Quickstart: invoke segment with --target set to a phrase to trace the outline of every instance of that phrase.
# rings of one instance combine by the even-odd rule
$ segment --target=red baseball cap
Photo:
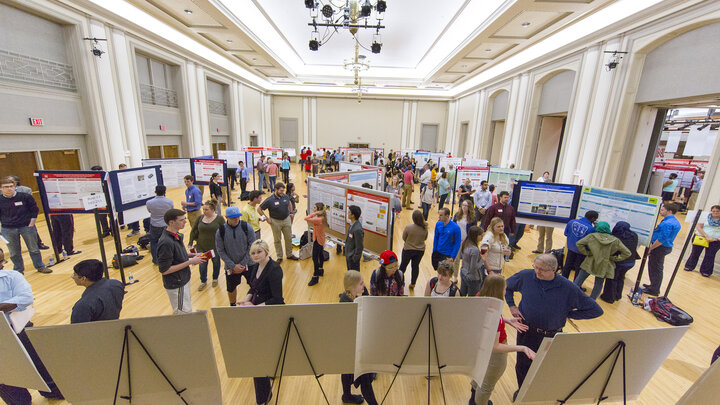
[[[380,264],[383,265],[399,261],[395,253],[394,252],[390,250],[385,250],[387,251],[382,252],[380,256]]]

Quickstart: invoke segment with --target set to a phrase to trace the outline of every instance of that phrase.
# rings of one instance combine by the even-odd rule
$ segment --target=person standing
[[[334,170],[337,171],[339,170],[339,163],[343,158],[345,156],[338,151],[334,153]]]
[[[471,199],[466,199],[460,203],[458,212],[454,216],[453,220],[460,227],[461,233],[461,244],[463,243],[467,236],[470,227],[477,225],[477,221],[475,216],[476,212]],[[458,256],[454,258],[453,269],[454,267],[453,281],[457,283],[460,268],[461,256],[461,252],[458,250]]]
[[[165,212],[164,219],[167,226],[158,242],[157,259],[159,271],[162,275],[163,285],[166,290],[174,314],[191,313],[192,309],[189,281],[191,277],[190,266],[202,263],[203,259],[194,253],[188,253],[183,242],[183,235],[179,233],[185,226],[187,222],[186,213],[181,210],[173,208]]]
[[[102,237],[104,238],[112,235],[111,234],[108,217],[108,213],[99,213],[98,216],[102,231]],[[103,171],[102,166],[96,165],[91,167],[91,171]]]
[[[408,166],[403,173],[403,189],[402,206],[409,209],[413,207],[411,205],[415,203],[411,201],[414,185],[414,175],[412,171]]]
[[[431,257],[431,262],[434,269],[437,271],[438,263],[446,259],[453,259],[457,257],[461,245],[462,235],[461,230],[457,223],[450,220],[450,210],[446,207],[438,211],[438,221],[435,227],[433,245],[433,249]]]
[[[473,199],[476,211],[479,215],[477,217],[477,222],[482,224],[485,215],[487,211],[492,205],[492,193],[488,189],[489,185],[487,181],[483,180],[481,183],[481,188],[473,194]]]
[[[690,210],[694,209],[695,203],[699,192],[702,186],[703,181],[705,172],[700,171],[694,176],[692,184],[689,190],[685,195],[685,209]]]
[[[249,199],[248,203],[242,210],[242,216],[244,216],[244,221],[252,226],[255,234],[255,239],[261,239],[261,235],[260,224],[261,218],[257,211],[257,207],[261,200],[261,195],[260,191],[256,190],[249,191]]]
[[[402,211],[401,192],[401,183],[398,175],[390,175],[389,172],[390,178],[384,190],[392,195],[391,200],[391,205],[393,213],[396,215]]]
[[[219,173],[212,173],[211,175],[209,187],[211,200],[215,203],[216,210],[216,214],[219,215],[221,211],[221,203],[224,203],[223,198],[222,187],[218,184],[218,180]],[[196,222],[191,222],[192,225]]]
[[[289,156],[285,154],[281,163],[281,169],[283,176],[283,180],[286,184],[289,183],[289,178],[290,168],[291,168]]]
[[[241,283],[243,275],[252,261],[249,254],[252,244],[256,240],[255,233],[251,231],[247,222],[240,219],[242,215],[237,207],[229,207],[225,210],[227,221],[219,227],[214,236],[216,249],[219,257],[224,263],[226,278],[226,288],[228,295],[230,306],[235,306],[237,301],[237,286]],[[256,194],[259,201],[259,191],[254,190],[250,192]]]
[[[567,255],[562,271],[562,276],[568,279],[572,270],[576,270],[576,276],[580,269],[580,265],[585,258],[576,247],[576,242],[595,231],[594,225],[597,220],[599,215],[596,211],[590,210],[585,213],[584,217],[579,218],[569,221],[565,228],[564,234],[567,239]]]
[[[29,187],[21,185],[21,179],[15,175],[10,176],[15,180],[16,186],[16,192],[20,193],[24,193],[28,194],[32,196],[33,190]],[[38,232],[37,245],[40,250],[46,250],[50,248],[43,243]],[[72,244],[72,239],[69,243]],[[51,234],[51,239],[53,236]],[[61,215],[63,214],[58,214]],[[73,231],[74,233],[74,228]]]
[[[420,177],[420,191],[421,195],[422,193],[427,186],[431,181],[431,172],[429,164],[425,164],[422,169]]]
[[[447,179],[447,173],[441,170],[440,178],[437,183],[438,185],[439,208],[443,208],[446,201],[447,201],[450,194],[451,186]]]
[[[274,185],[275,185],[277,177],[278,167],[271,158],[267,158],[268,163],[266,167],[266,171],[268,175],[269,179],[269,187],[270,189],[274,189]]]
[[[679,182],[677,179],[678,175],[675,173],[671,173],[668,180],[663,183],[662,194],[662,199],[663,203],[672,202],[677,187]]]
[[[552,254],[541,254],[536,257],[532,269],[522,270],[507,279],[505,299],[514,318],[522,319],[524,324],[528,326],[527,331],[517,333],[517,345],[527,347],[536,353],[543,339],[547,337],[552,337],[562,331],[567,319],[589,319],[596,318],[602,315],[603,311],[600,306],[566,278],[556,276],[557,260]],[[532,361],[525,352],[518,352],[515,370],[519,390],[523,383]],[[517,291],[523,296],[520,304],[516,305],[514,295]]]
[[[240,189],[241,187],[241,193],[245,193],[246,192],[247,184],[249,180],[249,171],[247,167],[245,165],[243,161],[239,161],[238,163],[239,167],[237,170],[239,177]]]
[[[139,221],[135,221],[135,222],[130,223],[126,226],[132,231],[126,236],[131,237],[137,235],[140,233],[140,226]],[[118,165],[118,170],[124,170],[128,168],[126,164],[122,163]],[[122,226],[121,229],[124,229],[124,226]]]
[[[545,171],[542,176],[539,177],[536,181],[536,182],[540,182],[544,183],[546,182],[550,182],[550,173],[546,171]]]
[[[60,254],[64,251],[68,255],[75,255],[82,252],[78,250],[74,250],[74,219],[72,214],[50,214],[50,218],[52,226],[52,237],[55,242],[55,248],[57,249],[57,253]]]
[[[455,190],[456,175],[457,173],[453,164],[450,164],[447,171],[448,177],[448,181],[450,185],[451,189],[451,191],[454,196]]]
[[[453,263],[449,260],[445,260],[439,263],[437,271],[437,276],[430,279],[427,283],[424,296],[429,297],[453,297],[457,296],[459,290],[456,282],[452,280],[453,274]]]
[[[471,180],[469,178],[465,178],[464,182],[458,189],[458,204],[462,204],[463,201],[468,200],[472,200],[472,197],[476,190],[472,186]]]
[[[264,160],[265,158],[262,154],[256,164],[256,167],[258,175],[258,182],[257,189],[263,193],[264,193],[265,183],[265,172],[266,164]]]
[[[508,260],[511,253],[507,236],[504,231],[504,223],[501,218],[497,217],[491,220],[488,229],[485,233],[480,243],[481,256],[485,266],[486,273],[494,272],[501,275],[504,263]]]
[[[16,184],[14,179],[10,176],[0,179],[0,186],[2,193],[0,197],[0,233],[7,243],[14,270],[24,273],[24,264],[20,242],[20,237],[24,240],[35,268],[39,273],[53,273],[43,262],[41,254],[37,244],[38,240],[37,230],[35,224],[39,209],[33,197],[29,194],[16,192]]]
[[[483,229],[489,229],[491,220],[496,217],[498,217],[502,219],[504,226],[504,231],[508,238],[512,237],[513,233],[516,228],[515,211],[513,207],[508,204],[510,197],[509,193],[506,191],[501,191],[498,195],[498,202],[486,210],[483,222]]]
[[[360,207],[354,205],[348,206],[348,217],[351,222],[345,242],[344,251],[346,258],[347,270],[360,270],[360,261],[362,258],[364,247],[364,231],[359,221],[362,213]]]
[[[468,231],[466,237],[461,246],[461,255],[462,265],[460,269],[461,286],[460,291],[460,295],[473,297],[478,293],[485,277],[486,273],[479,246],[483,236],[480,228],[476,226],[471,226]]]
[[[707,246],[700,245],[693,243],[691,253],[686,262],[684,268],[685,271],[693,271],[697,264],[698,259],[703,250],[705,251],[703,260],[700,267],[701,276],[708,277],[712,275],[714,267],[715,257],[720,246],[720,205],[712,205],[711,211],[708,215],[705,223],[698,223],[697,228],[695,232],[696,236],[700,236],[706,239]]]
[[[404,296],[404,275],[399,269],[399,264],[396,254],[390,250],[386,250],[380,254],[380,267],[372,272],[370,283],[370,295],[375,296]]]
[[[423,212],[423,218],[427,221],[429,214],[431,208],[434,202],[434,183],[429,182],[421,193],[421,204]]]
[[[631,256],[621,261],[615,262],[614,278],[605,280],[603,292],[600,298],[606,302],[611,303],[622,299],[623,293],[625,276],[628,271],[634,267],[636,260],[641,258],[637,252],[638,240],[638,235],[631,230],[630,224],[624,221],[618,221],[613,228],[612,235],[619,239],[626,248],[631,252]]]
[[[122,283],[118,280],[103,278],[104,266],[102,262],[96,259],[87,259],[76,264],[73,268],[72,278],[76,285],[85,287],[85,291],[72,308],[71,324],[118,319],[122,308],[123,299],[126,292]]]
[[[202,193],[198,187],[194,185],[194,178],[190,175],[186,175],[184,178],[184,182],[186,187],[185,194],[185,201],[181,201],[181,206],[187,211],[187,220],[192,224],[201,216],[202,198]]]
[[[312,236],[313,240],[313,245],[312,256],[314,267],[314,272],[308,286],[316,285],[319,281],[319,277],[324,276],[323,262],[324,264],[324,248],[326,241],[325,234],[325,230],[328,225],[326,209],[322,202],[318,202],[314,205],[312,214],[305,217],[305,221],[309,222],[313,228]]]
[[[414,290],[419,274],[419,265],[421,260],[424,255],[426,247],[426,242],[428,235],[427,224],[422,214],[418,209],[412,212],[412,218],[413,224],[408,225],[403,229],[402,237],[404,244],[401,254],[401,260],[400,269],[405,275],[408,264],[411,264],[411,282],[409,285],[410,290]]]
[[[223,217],[217,213],[216,202],[208,199],[202,207],[203,216],[199,217],[192,226],[188,243],[190,249],[196,241],[195,250],[199,254],[215,250],[215,235],[218,229],[223,225],[225,221]],[[199,265],[200,280],[201,282],[198,287],[198,291],[202,291],[206,288],[207,282],[208,261],[211,261],[213,266],[212,283],[212,287],[218,286],[218,279],[221,265],[219,256],[216,255],[210,259],[205,261]]]
[[[276,182],[273,193],[258,206],[257,211],[261,217],[265,216],[263,210],[268,210],[269,215],[265,219],[271,227],[273,234],[278,263],[283,260],[283,250],[281,238],[284,239],[285,248],[288,260],[300,260],[297,256],[293,255],[292,238],[292,232],[290,215],[292,208],[292,204],[287,194],[285,194],[285,185],[281,182]]]
[[[577,241],[576,245],[581,254],[585,256],[578,275],[573,282],[580,288],[589,275],[595,276],[594,286],[590,296],[594,301],[599,296],[602,290],[605,279],[612,279],[615,274],[615,263],[626,259],[631,256],[631,251],[625,247],[621,241],[612,234],[609,224],[603,221],[599,221],[596,226],[594,232]]]
[[[146,202],[146,208],[150,214],[150,228],[148,234],[152,259],[153,264],[157,264],[157,244],[166,226],[164,219],[164,216],[167,211],[173,208],[173,201],[166,197],[166,186],[162,185],[157,185],[155,189],[156,196]]]
[[[674,215],[678,209],[676,205],[672,203],[664,203],[659,210],[659,215],[663,218],[653,231],[648,259],[648,273],[650,280],[650,284],[643,284],[643,293],[655,296],[659,295],[660,289],[662,283],[665,257],[672,251],[673,244],[676,237],[681,228],[681,225]]]

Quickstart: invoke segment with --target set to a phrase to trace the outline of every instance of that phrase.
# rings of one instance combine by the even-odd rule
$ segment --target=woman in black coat
[[[606,279],[603,291],[600,298],[606,302],[612,303],[621,299],[623,292],[625,275],[635,264],[636,260],[641,258],[637,252],[638,242],[638,235],[630,229],[630,224],[624,221],[620,221],[615,224],[612,231],[612,235],[618,238],[632,253],[628,259],[615,263],[615,273],[613,279]]]

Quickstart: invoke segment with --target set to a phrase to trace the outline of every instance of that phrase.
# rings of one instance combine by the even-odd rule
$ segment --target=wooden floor
[[[674,404],[709,365],[711,355],[720,342],[720,312],[717,298],[720,294],[720,279],[716,276],[704,279],[698,272],[688,273],[680,270],[669,298],[696,318],[692,327],[652,379],[635,404]],[[36,313],[33,320],[37,326],[69,324],[71,307],[84,291],[70,279],[73,264],[87,258],[100,258],[93,218],[89,215],[75,215],[76,227],[75,244],[83,253],[53,267],[53,274],[45,275],[32,271],[29,256],[25,252],[26,276],[34,289]],[[312,261],[284,261],[284,297],[288,304],[337,302],[345,269],[345,259],[331,252],[330,261],[325,267],[325,275],[319,284],[311,288],[306,285],[312,275]],[[171,314],[171,310],[157,269],[153,266],[149,254],[140,264],[129,269],[140,283],[128,287],[121,317],[128,318]],[[625,299],[612,305],[598,300],[606,313],[599,319],[575,322],[580,332],[664,327],[669,325],[657,321],[650,313],[633,306]],[[217,361],[225,404],[255,404],[252,379],[228,379],[217,337],[213,332]],[[312,377],[289,377],[282,385],[281,404],[323,404],[321,392]],[[400,376],[386,402],[390,404],[416,404],[425,402],[426,392],[425,378]],[[224,276],[220,277],[220,286],[200,292],[195,290],[200,281],[195,267],[191,281],[193,309],[199,310],[228,305]],[[519,270],[530,267],[537,240],[537,231],[529,230],[519,244],[522,248],[505,269],[504,276],[508,277]],[[448,404],[466,404],[470,393],[469,378],[462,376],[449,376],[444,380]],[[506,372],[496,387],[491,400],[496,404],[508,404],[516,386],[514,370],[515,356],[511,355]],[[425,283],[435,275],[430,264],[432,231],[427,244],[429,250],[422,261],[418,288],[409,294],[423,294]],[[324,376],[321,380],[332,404],[341,404],[340,376]],[[676,242],[676,247],[666,260],[666,271],[663,288],[667,283],[687,232],[688,224],[683,223],[683,228]],[[399,254],[402,248],[401,231],[410,221],[410,210],[399,215],[395,225],[394,250]],[[380,374],[374,384],[376,394],[380,400],[391,380],[390,376]],[[300,196],[306,194],[304,178],[294,165],[291,176]],[[361,267],[367,284],[371,273],[377,266],[377,262],[362,262]],[[433,403],[443,403],[439,384],[435,378],[432,388]],[[307,227],[300,215],[293,223],[293,232],[299,236]],[[178,208],[183,195],[183,189],[174,189],[167,192]],[[554,232],[554,247],[563,247],[566,243],[561,229]],[[59,404],[64,402],[46,400],[33,391],[33,404]],[[262,223],[263,238],[272,246],[272,236],[269,226]],[[50,240],[43,220],[37,225],[44,240]],[[138,237],[126,238],[128,231],[123,230],[123,245],[136,243]],[[638,265],[627,274],[626,288],[636,275]],[[515,342],[514,329],[508,328],[509,342]],[[302,198],[297,211],[305,212],[306,200]],[[238,296],[242,297],[248,286],[242,283]],[[435,223],[437,216],[436,210],[430,214],[430,223]],[[113,248],[111,241],[106,238],[106,248],[110,253]],[[238,189],[233,193],[235,204],[244,205],[237,198]],[[119,272],[110,270],[112,278],[119,278]],[[420,202],[416,187],[413,201]],[[568,324],[564,330],[574,332],[575,328]],[[45,259],[49,258],[49,251],[44,251]],[[592,288],[591,278],[585,284]],[[506,306],[503,314],[510,316]]]

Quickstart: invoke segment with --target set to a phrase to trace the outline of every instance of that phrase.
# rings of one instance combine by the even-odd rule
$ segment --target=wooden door
[[[35,152],[6,152],[0,154],[0,172],[2,176],[11,175],[19,176],[22,185],[30,187],[33,191],[33,195],[42,213],[42,204],[39,196],[37,182],[34,176],[34,172],[39,169],[36,160]]]
[[[212,145],[213,157],[217,159],[218,156],[217,153],[218,150],[227,150],[227,144],[225,143],[213,143]]]
[[[162,147],[160,146],[148,146],[148,158],[153,159],[157,159],[162,158]]]
[[[178,145],[164,145],[162,146],[163,152],[163,158],[178,158],[179,156],[179,149]]]
[[[80,170],[80,162],[77,150],[53,150],[51,151],[40,151],[44,171],[45,170]]]

